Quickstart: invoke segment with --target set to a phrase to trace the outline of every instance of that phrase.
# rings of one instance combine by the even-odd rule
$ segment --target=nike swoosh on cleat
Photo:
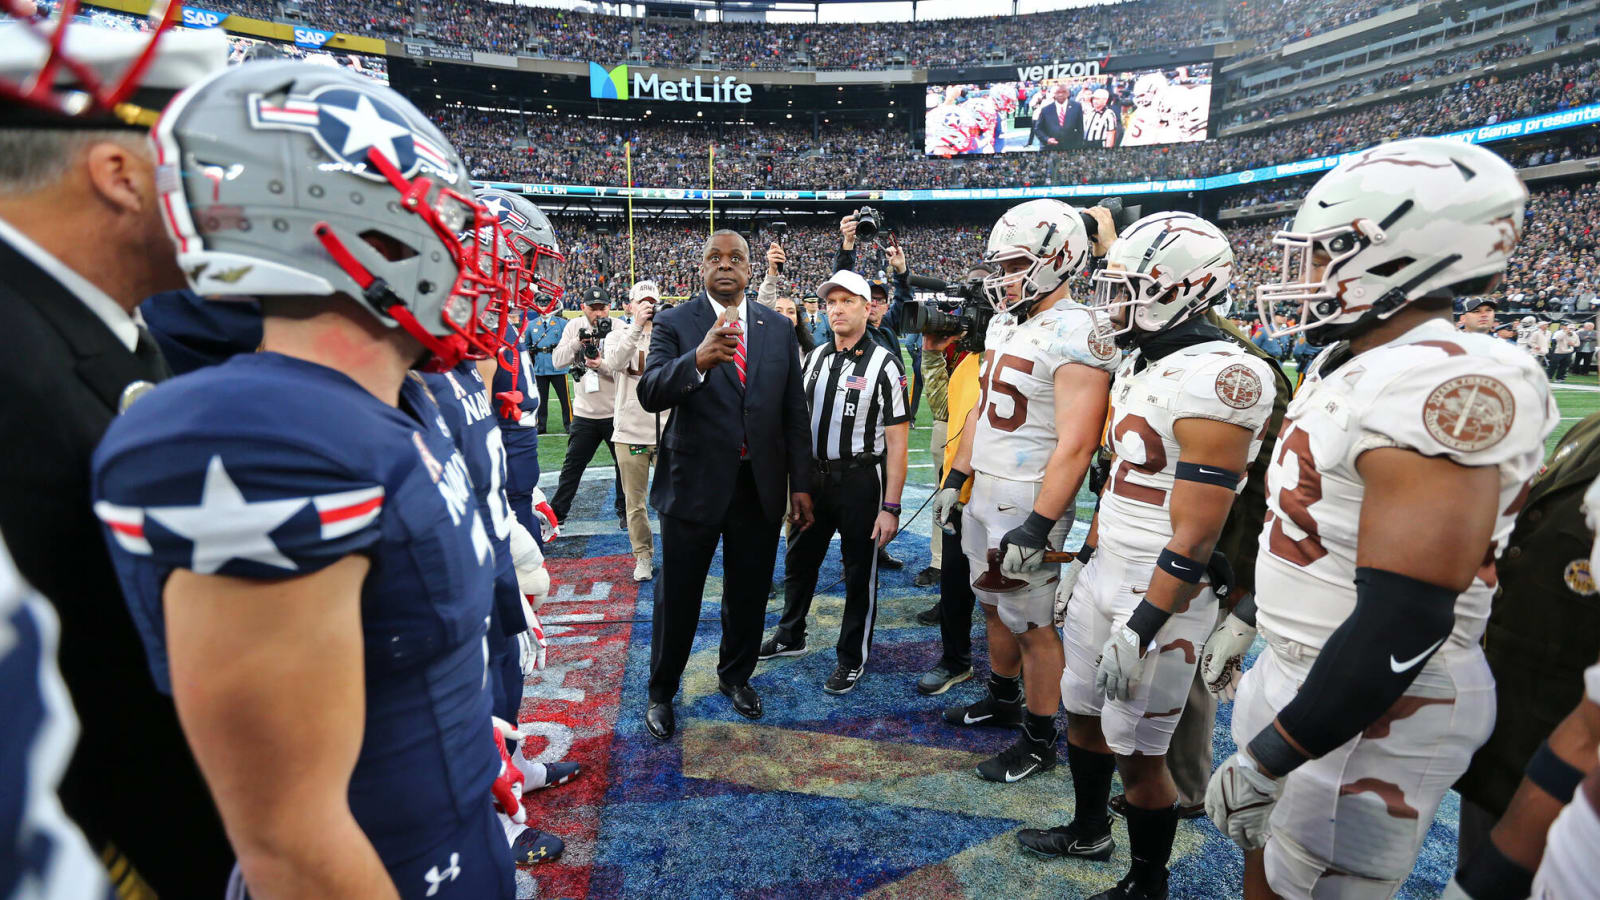
[[[1431,645],[1415,657],[1403,662],[1397,661],[1392,654],[1389,662],[1393,673],[1398,674],[1404,673],[1416,665],[1443,643],[1444,639],[1442,638],[1434,644]]]
[[[1014,783],[1026,777],[1031,774],[1038,768],[1038,764],[1032,764],[1019,773],[1014,773],[1010,771],[1006,771],[1006,779],[1007,783]]]
[[[963,719],[964,724],[976,724],[991,718],[993,718],[993,714],[988,714],[977,717],[973,717],[970,713],[964,713]]]

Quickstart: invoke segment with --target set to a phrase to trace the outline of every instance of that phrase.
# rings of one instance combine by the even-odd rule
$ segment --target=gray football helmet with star
[[[164,219],[191,287],[202,296],[346,296],[354,299],[386,326],[405,329],[432,353],[429,368],[447,368],[464,358],[487,358],[503,346],[488,322],[510,303],[511,269],[490,249],[502,240],[495,217],[473,198],[466,168],[449,142],[411,103],[393,90],[345,70],[297,61],[251,62],[220,72],[177,95],[153,131]]]

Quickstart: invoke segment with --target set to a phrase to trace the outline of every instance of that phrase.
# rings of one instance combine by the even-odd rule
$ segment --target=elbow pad
[[[1280,712],[1277,721],[1290,736],[1316,758],[1333,751],[1380,717],[1404,694],[1429,659],[1449,637],[1454,625],[1455,591],[1384,570],[1362,567],[1356,569],[1357,600],[1354,611],[1330,636],[1295,698]],[[1269,764],[1276,775],[1285,773]]]

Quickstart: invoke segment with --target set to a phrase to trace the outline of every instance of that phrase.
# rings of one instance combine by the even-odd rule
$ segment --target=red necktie
[[[746,366],[746,334],[741,325],[738,337],[738,343],[735,356],[735,364],[741,387],[745,386],[747,381]]]

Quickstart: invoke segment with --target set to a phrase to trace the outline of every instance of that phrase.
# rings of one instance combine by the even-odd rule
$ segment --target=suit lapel
[[[0,271],[5,271],[16,296],[50,324],[72,350],[74,374],[112,411],[116,411],[123,392],[130,383],[141,380],[161,381],[167,374],[158,358],[153,366],[143,363],[121,341],[81,300],[6,242],[0,240]]]

